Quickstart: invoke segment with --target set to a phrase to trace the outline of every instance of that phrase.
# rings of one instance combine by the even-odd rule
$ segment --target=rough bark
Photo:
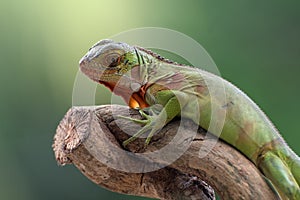
[[[234,148],[212,136],[205,136],[206,132],[202,128],[197,129],[198,134],[195,134],[195,124],[188,120],[182,119],[174,120],[153,137],[152,141],[145,149],[143,137],[129,144],[125,150],[120,144],[129,137],[126,133],[133,134],[142,126],[127,120],[116,117],[115,112],[119,115],[125,115],[129,113],[134,118],[140,119],[138,112],[123,106],[111,105],[93,107],[74,107],[70,109],[60,123],[55,134],[53,147],[57,161],[61,165],[72,163],[88,178],[100,186],[119,193],[162,199],[215,199],[214,190],[224,199],[276,199],[276,197],[265,181],[258,169],[246,158]],[[199,149],[204,146],[212,148],[205,157],[199,155]],[[177,137],[181,138],[179,142],[174,145],[172,140]],[[171,150],[164,151],[160,150],[167,146],[172,146]],[[152,152],[160,152],[153,156]],[[168,158],[176,158],[174,160]]]

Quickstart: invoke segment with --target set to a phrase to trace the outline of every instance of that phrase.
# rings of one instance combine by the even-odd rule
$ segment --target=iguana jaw
[[[91,79],[96,82],[104,85],[116,94],[121,96],[128,101],[129,96],[128,98],[127,96],[132,93],[129,86],[128,85],[120,84],[120,80],[122,76],[122,75],[115,74],[113,70],[102,70],[98,68],[92,68],[84,60],[80,62],[80,70],[87,76]]]
[[[106,81],[111,82],[115,80],[116,82],[121,76],[116,73],[117,69],[115,68],[104,68],[100,66],[97,66],[95,62],[91,61],[90,62],[86,60],[83,58],[80,62],[80,70],[87,76],[94,81],[98,82],[101,81]]]

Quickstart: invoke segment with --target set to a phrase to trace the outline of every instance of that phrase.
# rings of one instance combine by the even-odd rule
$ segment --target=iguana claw
[[[144,119],[137,119],[129,117],[117,115],[119,116],[116,117],[132,121],[144,125],[140,130],[131,137],[123,142],[122,144],[124,147],[130,143],[131,142],[135,140],[142,135],[149,131],[150,131],[145,141],[145,145],[147,146],[150,142],[153,135],[160,129],[164,126],[164,123],[157,123],[158,119],[158,115],[151,111],[152,115],[150,115],[146,113],[142,110],[139,110],[139,112]]]

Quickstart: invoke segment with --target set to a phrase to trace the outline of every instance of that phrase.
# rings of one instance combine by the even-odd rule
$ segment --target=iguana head
[[[143,108],[148,106],[140,96],[145,94],[137,94],[145,92],[140,90],[143,84],[145,84],[141,71],[148,71],[144,64],[150,63],[152,56],[138,47],[128,45],[128,44],[105,39],[100,41],[90,48],[86,55],[79,61],[81,71],[91,79],[108,87],[114,94],[122,96],[129,106],[133,108],[138,107]]]
[[[106,39],[100,41],[90,48],[88,52],[80,61],[80,68],[83,73],[93,80],[99,82],[112,82],[119,78],[132,69],[132,68],[141,64],[141,62],[145,62],[143,57],[136,48],[125,43],[115,42],[112,40]]]

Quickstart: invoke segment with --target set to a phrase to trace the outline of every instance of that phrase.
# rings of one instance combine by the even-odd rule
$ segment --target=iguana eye
[[[120,55],[117,53],[109,53],[111,54],[107,54],[104,60],[104,66],[111,67],[115,67],[120,64]]]

